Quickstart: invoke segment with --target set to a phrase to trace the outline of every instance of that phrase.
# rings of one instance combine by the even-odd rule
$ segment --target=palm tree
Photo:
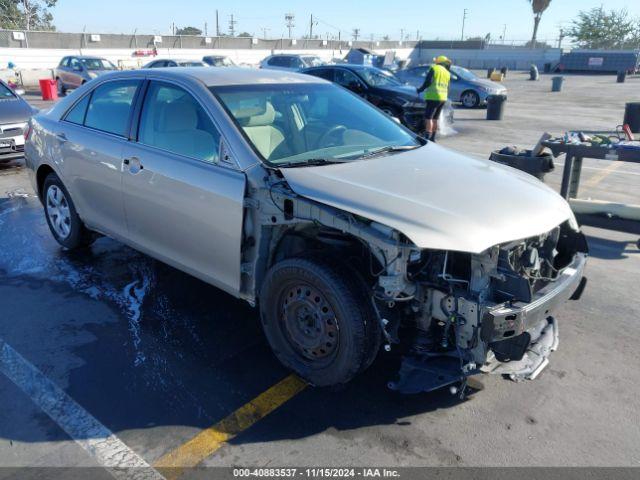
[[[526,0],[531,4],[534,17],[534,25],[532,37],[531,42],[531,48],[536,48],[537,35],[539,24],[543,13],[549,6],[552,0]]]

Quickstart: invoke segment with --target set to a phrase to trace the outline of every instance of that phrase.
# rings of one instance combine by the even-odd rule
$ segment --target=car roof
[[[313,67],[308,68],[309,71],[319,69],[325,69],[344,68],[352,70],[358,70],[358,71],[367,69],[380,70],[379,68],[367,65],[354,64],[350,64],[344,63],[346,64],[341,64],[325,65]]]
[[[155,78],[163,77],[167,79],[178,79],[187,77],[198,80],[208,86],[246,85],[265,84],[317,83],[327,83],[326,81],[313,76],[287,71],[230,67],[222,69],[195,67],[186,67],[178,69],[173,68],[163,69],[147,69],[123,71],[113,74],[119,78],[138,75],[147,72]]]
[[[70,58],[87,59],[95,59],[106,60],[105,58],[97,56],[78,55],[71,55],[67,56]]]

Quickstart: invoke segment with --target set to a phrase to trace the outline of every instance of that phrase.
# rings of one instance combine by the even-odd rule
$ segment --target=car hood
[[[575,219],[566,201],[551,189],[531,175],[487,160],[474,159],[430,143],[423,147],[410,151],[372,159],[312,167],[283,168],[282,173],[293,191],[302,196],[369,219],[401,231],[419,248],[453,250],[478,253],[497,244],[545,233],[568,219],[575,225]]]
[[[384,91],[389,92],[405,97],[419,97],[417,92],[416,87],[407,85],[399,85],[397,86],[393,86],[375,87],[376,89]]]
[[[474,85],[481,86],[485,88],[490,90],[501,91],[506,91],[506,87],[503,85],[497,83],[490,80],[480,78],[476,78],[476,79],[466,82]]]
[[[19,98],[14,98],[12,99],[4,99],[0,100],[0,124],[6,124],[27,122],[33,113],[32,109],[27,102]]]

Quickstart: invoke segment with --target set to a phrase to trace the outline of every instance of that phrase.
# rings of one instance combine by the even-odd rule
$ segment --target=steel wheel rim
[[[462,101],[464,106],[468,107],[472,107],[476,105],[476,95],[472,92],[467,92],[463,97]]]
[[[50,224],[55,233],[61,238],[64,239],[68,237],[71,231],[71,219],[68,201],[61,188],[55,185],[52,185],[48,188],[46,197],[47,215]]]
[[[338,345],[338,329],[337,320],[333,309],[323,294],[315,287],[304,284],[296,284],[286,289],[281,301],[281,310],[282,320],[288,341],[298,354],[307,359],[314,360],[325,359],[336,352]]]

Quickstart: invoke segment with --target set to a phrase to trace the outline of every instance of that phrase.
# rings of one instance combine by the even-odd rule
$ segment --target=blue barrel
[[[560,92],[562,88],[564,77],[560,76],[556,76],[552,78],[552,92]]]

